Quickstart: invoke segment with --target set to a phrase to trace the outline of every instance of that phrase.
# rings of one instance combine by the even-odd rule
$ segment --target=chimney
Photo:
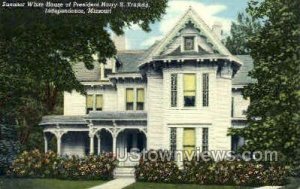
[[[221,41],[223,33],[222,27],[222,23],[217,21],[213,24],[212,29],[212,30]]]
[[[126,46],[125,35],[122,35],[118,36],[115,34],[113,34],[112,37],[112,39],[116,47],[117,51],[122,51],[126,50]]]

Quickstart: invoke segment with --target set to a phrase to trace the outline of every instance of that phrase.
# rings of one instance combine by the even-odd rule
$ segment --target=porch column
[[[101,151],[101,141],[100,134],[96,134],[97,140],[97,154],[100,155]]]
[[[93,155],[94,153],[94,135],[93,134],[89,134],[90,140],[90,155]]]
[[[61,139],[62,135],[58,135],[56,136],[57,138],[57,155],[61,155]]]
[[[117,155],[116,154],[116,140],[117,138],[114,134],[113,137],[113,154]]]
[[[44,132],[44,150],[46,154],[48,150],[48,143],[46,134]]]

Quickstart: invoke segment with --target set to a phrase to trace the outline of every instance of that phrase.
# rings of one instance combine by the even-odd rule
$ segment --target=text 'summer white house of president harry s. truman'
[[[133,1],[135,2],[127,2],[129,1],[123,2],[121,2],[123,1],[111,3],[113,2],[83,2],[85,3],[75,1],[65,2],[53,2],[49,1],[45,2],[32,1],[22,2],[9,2],[3,1],[1,6],[5,8],[19,8],[30,9],[35,8],[40,9],[46,14],[110,14],[112,13],[114,9],[121,8],[140,8],[142,9],[149,8],[149,4],[145,2]]]

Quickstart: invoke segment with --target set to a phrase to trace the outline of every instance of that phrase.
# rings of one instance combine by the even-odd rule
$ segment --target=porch
[[[44,134],[45,152],[49,151],[49,142],[51,138],[55,138],[56,142],[57,154],[62,155],[75,155],[82,156],[90,154],[98,154],[109,152],[113,153],[117,157],[123,157],[132,150],[139,151],[147,150],[147,114],[144,112],[102,112],[94,111],[85,116],[45,116],[40,124],[40,125],[44,127]]]

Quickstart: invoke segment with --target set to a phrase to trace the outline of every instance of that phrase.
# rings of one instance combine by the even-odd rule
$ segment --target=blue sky
[[[238,13],[244,11],[247,6],[247,0],[169,0],[168,7],[166,10],[166,15],[164,15],[161,21],[151,25],[152,31],[148,33],[143,31],[137,26],[133,26],[125,32],[126,40],[126,49],[145,49],[152,45],[156,40],[160,40],[176,23],[188,8],[190,5],[199,14],[206,23],[210,26],[215,22],[222,22],[224,32],[227,33],[230,31],[231,22],[235,20]]]

